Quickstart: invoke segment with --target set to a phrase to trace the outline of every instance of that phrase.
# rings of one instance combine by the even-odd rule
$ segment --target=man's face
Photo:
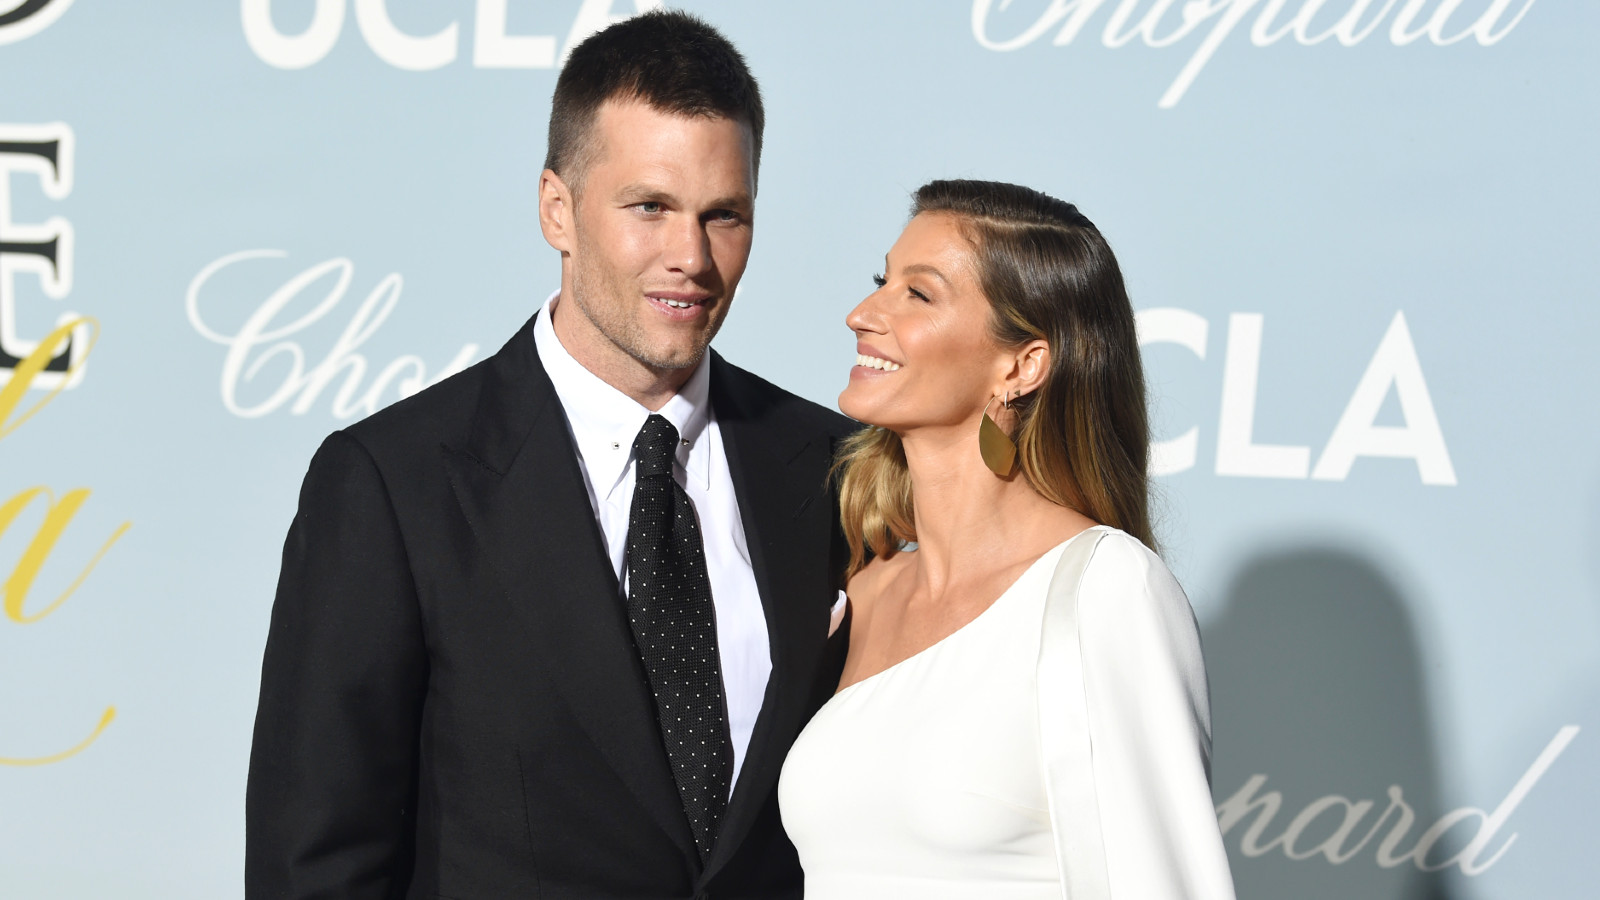
[[[548,208],[541,211],[547,239],[569,255],[571,297],[564,296],[556,317],[557,331],[573,356],[614,384],[637,380],[640,365],[657,378],[697,365],[725,317],[751,248],[754,187],[752,136],[748,125],[725,118],[682,117],[657,111],[642,103],[608,101],[599,110],[592,135],[594,150],[565,220],[553,235]],[[550,188],[542,188],[541,201],[546,208]]]

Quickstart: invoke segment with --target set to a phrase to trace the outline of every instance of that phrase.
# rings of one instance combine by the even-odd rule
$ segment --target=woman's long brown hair
[[[1127,532],[1155,550],[1148,501],[1149,434],[1144,381],[1132,307],[1115,256],[1098,230],[1073,205],[1018,185],[970,180],[933,180],[915,193],[912,214],[952,216],[972,244],[979,285],[992,306],[990,333],[1002,347],[1018,347],[1032,340],[1046,340],[1050,349],[1050,371],[1039,389],[1012,401],[1018,422],[1015,433],[1021,474],[1044,498]],[[888,557],[916,538],[911,481],[899,436],[885,428],[864,428],[842,445],[835,471],[840,479],[841,519],[851,550],[850,574],[864,566],[868,555]]]

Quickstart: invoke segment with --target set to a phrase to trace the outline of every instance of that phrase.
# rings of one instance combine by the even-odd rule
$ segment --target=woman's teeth
[[[660,303],[676,308],[685,309],[690,308],[696,305],[694,302],[673,300],[664,298],[658,298]]]
[[[883,359],[863,354],[858,354],[857,358],[856,365],[864,367],[873,368],[886,371],[895,371],[901,368],[899,364]]]

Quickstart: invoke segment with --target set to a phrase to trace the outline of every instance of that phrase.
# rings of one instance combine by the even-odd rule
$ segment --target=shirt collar
[[[590,479],[599,497],[606,498],[621,484],[633,461],[632,444],[652,412],[593,373],[572,357],[553,330],[552,317],[559,298],[559,290],[548,299],[533,325],[537,353],[562,405]],[[704,491],[710,488],[710,448],[706,439],[710,418],[708,358],[703,358],[683,387],[656,412],[675,425],[681,438],[676,457],[678,467]]]

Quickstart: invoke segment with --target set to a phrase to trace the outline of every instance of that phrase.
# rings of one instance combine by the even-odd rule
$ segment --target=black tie
[[[679,438],[676,428],[661,415],[650,415],[635,441],[636,479],[628,530],[628,611],[634,638],[654,695],[659,726],[685,811],[702,859],[709,857],[726,803],[732,768],[712,596],[697,518],[689,497],[671,473]]]

